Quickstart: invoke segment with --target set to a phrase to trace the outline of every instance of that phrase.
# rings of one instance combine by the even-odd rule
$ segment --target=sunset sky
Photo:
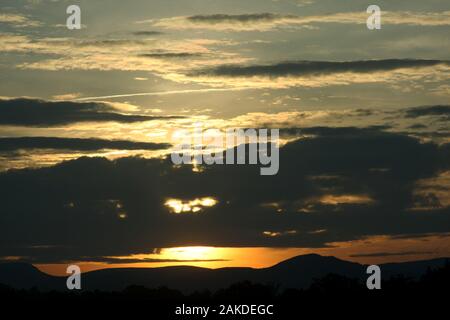
[[[50,273],[64,274],[67,263],[79,263],[84,271],[105,267],[191,265],[215,268],[229,266],[266,267],[299,254],[317,253],[365,263],[415,260],[450,256],[450,1],[225,0],[138,0],[128,1],[2,0],[0,6],[0,261],[27,261]],[[205,129],[280,128],[280,166],[277,176],[261,176],[257,165],[174,166],[169,156],[174,146],[174,133],[200,125]],[[375,3],[382,9],[381,30],[368,30],[366,8]],[[66,8],[74,3],[80,6],[82,30],[68,30]]]

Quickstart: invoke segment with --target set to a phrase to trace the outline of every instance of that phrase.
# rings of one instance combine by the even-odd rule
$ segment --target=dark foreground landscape
[[[329,257],[315,255],[297,256],[266,269],[237,268],[209,269],[190,267],[176,267],[137,269],[113,269],[88,272],[82,276],[82,290],[68,291],[65,286],[65,278],[53,277],[42,273],[31,265],[10,263],[0,265],[0,294],[3,302],[39,302],[40,306],[48,304],[61,306],[65,303],[80,305],[87,303],[96,305],[123,306],[131,303],[140,308],[145,308],[161,318],[186,319],[175,314],[176,307],[184,306],[209,306],[220,311],[221,305],[241,305],[245,304],[272,305],[275,315],[239,316],[246,318],[289,319],[298,312],[312,308],[324,314],[332,314],[346,310],[354,312],[358,307],[379,309],[370,312],[376,312],[392,306],[403,309],[405,313],[412,311],[429,301],[437,307],[445,307],[450,281],[450,260],[446,258],[402,263],[396,263],[380,265],[382,272],[381,290],[368,290],[366,286],[366,266]],[[236,316],[229,312],[225,315],[211,314],[206,318],[231,319]],[[203,318],[201,316],[188,316],[187,319]]]

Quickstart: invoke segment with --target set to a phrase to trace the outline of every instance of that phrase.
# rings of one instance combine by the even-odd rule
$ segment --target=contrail
[[[109,99],[138,96],[156,96],[160,95],[183,94],[187,93],[208,92],[213,92],[234,91],[238,91],[240,90],[253,89],[249,87],[242,87],[240,88],[217,88],[195,89],[184,90],[166,91],[154,92],[136,93],[122,94],[114,95],[100,96],[92,97],[88,97],[73,99],[77,101],[98,100]]]

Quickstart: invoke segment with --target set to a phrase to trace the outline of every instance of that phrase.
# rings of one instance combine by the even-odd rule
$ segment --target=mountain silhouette
[[[34,287],[44,290],[52,289],[62,287],[60,286],[66,282],[60,278],[48,275],[42,272],[31,264],[23,263],[2,263],[0,266],[0,283],[19,289],[28,289]]]
[[[281,288],[294,288],[299,289],[308,287],[314,280],[330,274],[335,274],[350,278],[363,279],[367,278],[366,266],[361,264],[342,260],[331,256],[322,256],[315,254],[308,254],[294,257],[267,268],[258,269],[250,268],[235,268],[235,267],[212,269],[188,266],[175,266],[156,268],[113,268],[87,272],[82,275],[82,290],[119,291],[133,285],[137,285],[150,288],[167,287],[189,293],[190,292],[206,290],[215,290],[228,287],[234,283],[245,281],[275,285]],[[66,277],[50,276],[40,271],[31,264],[19,263],[5,263],[0,265],[0,283],[4,284],[17,289],[29,289],[35,287],[41,290],[66,290]],[[437,268],[445,265],[446,257],[437,259],[399,263],[380,264],[383,279],[398,275],[406,277],[416,278],[425,273],[428,268]]]

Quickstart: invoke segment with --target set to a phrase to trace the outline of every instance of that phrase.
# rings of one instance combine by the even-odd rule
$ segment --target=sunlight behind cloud
[[[326,195],[320,198],[319,202],[326,205],[352,204],[369,204],[373,202],[373,199],[366,195],[354,195],[348,194],[350,195]]]
[[[203,210],[206,207],[211,207],[217,204],[217,200],[211,197],[206,197],[202,198],[197,198],[193,200],[188,201],[184,201],[179,199],[169,199],[165,202],[165,206],[169,208],[171,212],[176,214],[187,213],[196,213]]]

